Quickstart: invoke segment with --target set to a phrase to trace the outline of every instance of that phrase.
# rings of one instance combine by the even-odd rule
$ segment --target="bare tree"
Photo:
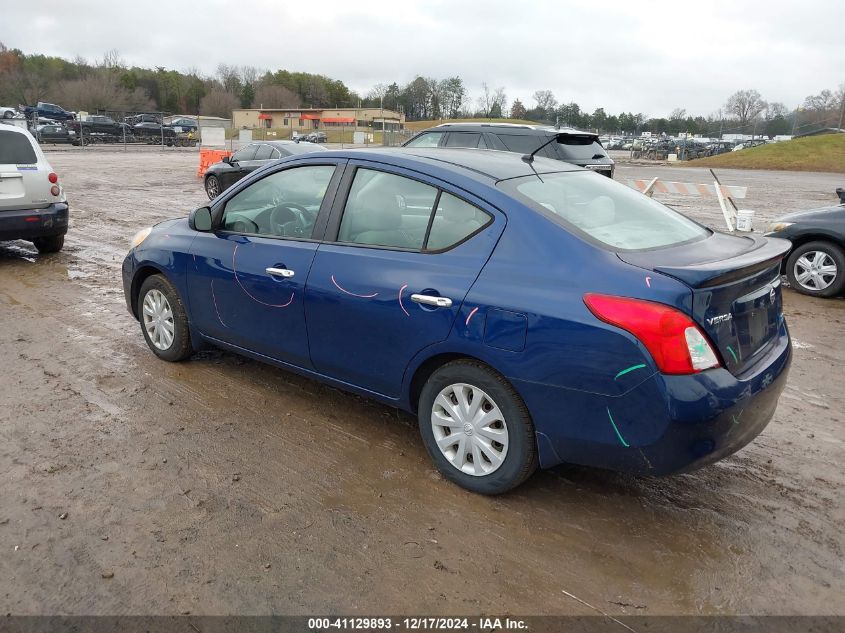
[[[378,83],[368,92],[367,97],[370,100],[382,102],[388,91],[388,86],[382,83]]]
[[[240,107],[240,101],[236,96],[220,88],[215,88],[202,98],[200,102],[200,114],[210,116],[216,116],[226,118],[231,118],[233,110]]]
[[[558,104],[557,100],[551,90],[538,90],[532,95],[538,105],[536,107],[543,110],[547,115],[551,115],[556,108]]]
[[[223,89],[231,94],[239,94],[242,86],[241,87],[240,70],[235,66],[231,66],[222,63],[217,66],[217,78],[223,86]]]
[[[254,105],[263,108],[296,108],[300,107],[300,99],[295,93],[283,86],[272,84],[259,84],[255,90]]]
[[[754,120],[766,107],[766,103],[762,98],[758,91],[753,90],[740,90],[733,94],[727,101],[725,105],[726,110],[736,116],[739,121],[741,127],[746,126],[749,122]]]
[[[57,91],[58,100],[71,109],[88,111],[105,110],[147,110],[154,106],[145,91],[141,88],[137,88],[131,91],[121,85],[116,73],[102,69],[80,79],[64,81],[59,84]]]

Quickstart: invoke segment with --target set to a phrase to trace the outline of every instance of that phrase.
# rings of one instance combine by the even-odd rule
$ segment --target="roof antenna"
[[[542,144],[534,150],[529,154],[526,154],[521,157],[522,161],[528,164],[531,168],[535,175],[543,182],[533,165],[534,157],[539,151],[547,146],[553,142],[558,141],[560,135],[555,134],[546,142]]]

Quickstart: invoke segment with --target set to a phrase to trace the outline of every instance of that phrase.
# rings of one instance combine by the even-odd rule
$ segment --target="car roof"
[[[569,127],[557,127],[546,125],[502,123],[470,122],[465,123],[445,123],[423,131],[437,130],[450,131],[471,131],[475,132],[484,131],[499,131],[529,135],[546,136],[557,133],[577,134],[582,135],[599,136],[592,132],[588,132]]]
[[[285,146],[298,145],[302,145],[313,146],[324,150],[325,148],[321,145],[304,141],[299,142],[291,140],[263,141],[254,140],[249,144],[265,144],[270,145],[274,147],[280,148],[284,148]]]
[[[456,169],[464,175],[480,181],[496,181],[519,177],[534,175],[534,170],[539,173],[582,171],[586,170],[571,163],[535,156],[532,166],[523,161],[520,154],[502,151],[464,148],[423,148],[398,147],[385,148],[338,150],[329,150],[324,157],[334,156],[351,159],[362,159],[388,163],[422,171],[428,171],[432,168]]]
[[[32,138],[31,133],[27,130],[16,125],[3,123],[3,125],[0,129],[6,131],[10,131],[18,133],[23,134],[31,138]]]

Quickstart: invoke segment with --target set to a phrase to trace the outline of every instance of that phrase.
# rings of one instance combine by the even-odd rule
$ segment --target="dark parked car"
[[[68,121],[76,119],[75,113],[68,111],[61,107],[54,104],[43,102],[38,102],[36,106],[25,106],[20,110],[29,118],[37,114],[38,117],[52,120],[63,121]]]
[[[792,349],[782,310],[780,263],[790,244],[784,240],[717,233],[622,184],[561,161],[538,158],[531,164],[511,153],[472,149],[398,149],[323,151],[269,163],[187,217],[166,221],[137,233],[121,269],[126,302],[152,352],[165,361],[180,361],[208,345],[234,351],[417,414],[424,446],[444,476],[473,491],[494,495],[518,485],[537,468],[568,462],[652,475],[689,471],[728,456],[753,440],[769,423],[787,379]]]
[[[613,177],[614,163],[601,144],[598,135],[567,128],[557,129],[545,126],[487,123],[464,123],[460,124],[444,124],[422,131],[404,143],[404,147],[455,147],[489,149],[529,154],[544,144],[549,143],[536,155],[567,162],[596,171],[609,177]],[[556,136],[556,142],[548,142]]]
[[[76,134],[71,132],[68,128],[58,124],[49,124],[45,125],[40,125],[36,128],[37,132],[37,138],[41,144],[78,144],[78,138]]]
[[[170,127],[151,122],[142,122],[133,126],[133,136],[137,139],[155,143],[161,143],[162,138],[167,145],[172,144],[176,136],[176,132]]]
[[[198,129],[198,125],[195,120],[183,117],[174,119],[167,125],[172,128],[173,128],[176,133],[196,133]]]
[[[252,143],[234,153],[231,157],[210,166],[204,175],[204,186],[210,200],[214,199],[222,192],[240,179],[271,161],[293,155],[303,154],[316,151],[325,151],[324,147],[313,143],[284,140]]]
[[[124,118],[124,122],[132,126],[136,125],[139,123],[154,123],[161,124],[161,116],[154,114],[135,114],[137,115],[128,116]]]
[[[103,115],[88,115],[83,121],[77,120],[68,123],[68,128],[76,132],[77,135],[81,134],[85,136],[97,135],[115,137],[123,135],[123,124],[115,121],[110,117]]]
[[[836,192],[840,200],[840,204],[786,215],[771,224],[767,236],[786,238],[792,242],[792,248],[786,261],[784,271],[791,287],[801,293],[813,296],[830,297],[841,295],[845,289],[845,189],[839,188]]]
[[[327,143],[327,136],[325,132],[319,131],[315,131],[309,133],[302,136],[299,136],[297,140],[301,142],[322,143]]]

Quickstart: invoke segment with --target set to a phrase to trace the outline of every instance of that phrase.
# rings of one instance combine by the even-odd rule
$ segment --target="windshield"
[[[615,250],[639,250],[670,246],[705,238],[710,235],[710,231],[682,215],[631,188],[592,172],[576,171],[542,174],[542,182],[536,175],[502,181],[498,184],[511,195],[565,226],[571,228]]]

